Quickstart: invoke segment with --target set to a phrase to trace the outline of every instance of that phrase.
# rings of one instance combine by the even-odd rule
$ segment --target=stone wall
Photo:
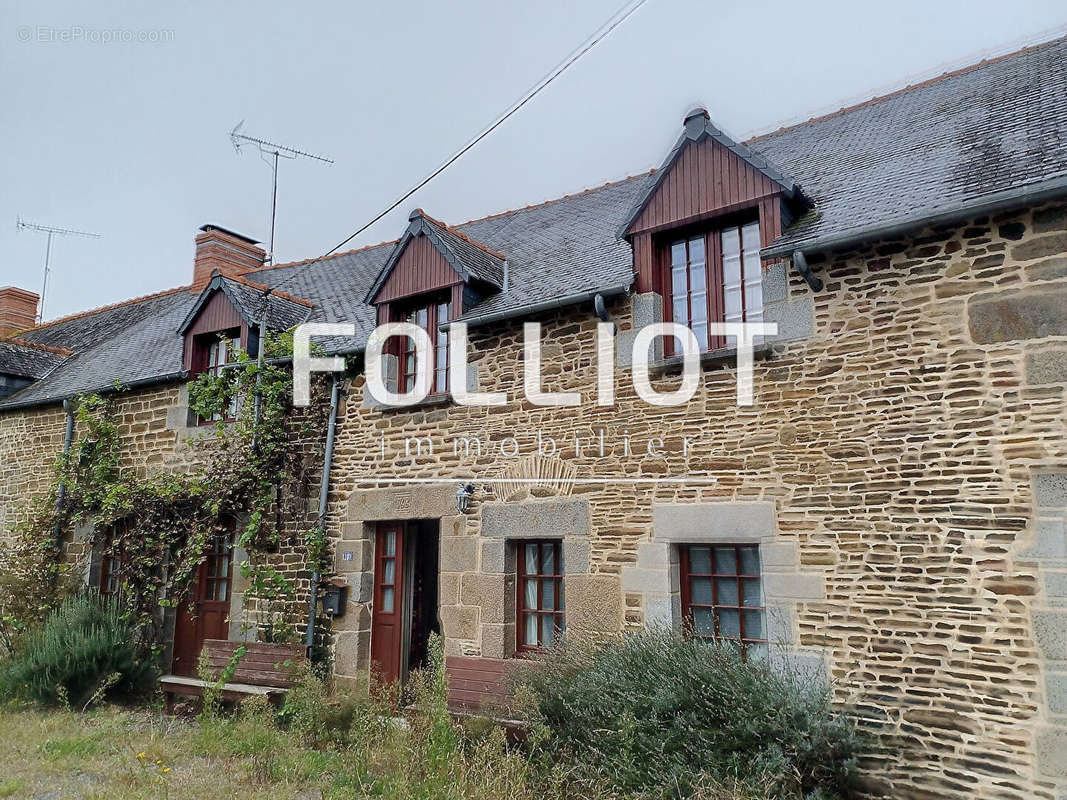
[[[686,408],[650,408],[635,396],[628,367],[617,372],[615,408],[595,406],[595,320],[589,307],[543,315],[546,390],[586,392],[579,408],[536,408],[519,399],[500,409],[429,405],[411,410],[379,410],[362,403],[363,379],[352,381],[338,436],[328,521],[336,540],[360,540],[360,572],[351,572],[354,634],[335,652],[338,673],[355,674],[366,667],[370,606],[367,519],[410,517],[429,481],[440,478],[438,508],[424,513],[448,522],[442,529],[441,614],[449,655],[506,656],[514,622],[508,561],[500,541],[550,529],[577,549],[565,579],[569,627],[607,633],[675,616],[672,547],[681,537],[739,537],[744,526],[730,518],[758,505],[774,512],[759,533],[767,599],[782,610],[776,624],[785,649],[808,658],[832,682],[834,698],[875,738],[874,754],[864,765],[871,793],[900,797],[1062,798],[1065,792],[1061,701],[1066,626],[1061,608],[1064,535],[1052,508],[1035,518],[1033,475],[1067,470],[1067,408],[1064,403],[1063,291],[1067,283],[1067,219],[1062,208],[1047,208],[876,244],[813,265],[826,284],[816,297],[797,275],[768,275],[791,334],[755,363],[755,406],[737,408],[731,362],[705,364],[699,394]],[[479,389],[521,395],[522,324],[472,330],[471,360]],[[625,343],[636,320],[655,315],[639,298],[624,298],[610,307]],[[446,500],[463,479],[477,486],[469,514],[458,516]],[[686,535],[674,509],[698,508],[709,524]],[[1040,566],[1024,552],[1038,531],[1056,554]],[[379,517],[365,516],[367,492],[391,498]],[[626,482],[682,475],[705,479],[701,484]],[[673,388],[678,377],[668,369],[658,372],[657,388]],[[563,451],[537,453],[537,431]],[[603,479],[571,484],[567,476]]]
[[[125,392],[111,397],[111,413],[119,431],[122,467],[142,477],[160,471],[182,472],[191,469],[202,458],[197,440],[214,438],[213,426],[190,426],[187,385],[172,384]],[[0,413],[0,538],[28,516],[31,501],[51,490],[54,463],[62,451],[66,420],[61,404],[39,408]],[[321,465],[323,431],[314,430],[291,445],[302,450],[308,462],[306,485],[315,488],[287,498],[280,518],[282,544],[278,553],[266,556],[297,588],[291,607],[283,610],[296,635],[303,636],[310,574],[306,562],[303,535],[317,519],[317,486]],[[231,581],[230,638],[255,639],[258,625],[268,621],[265,608],[251,599],[245,604],[246,580],[236,568]],[[77,575],[84,575],[88,581],[98,573],[99,552],[92,552],[93,526],[84,525],[69,533],[66,555]],[[246,551],[238,547],[234,554],[235,566],[248,558]],[[75,429],[75,441],[84,433],[79,427]]]

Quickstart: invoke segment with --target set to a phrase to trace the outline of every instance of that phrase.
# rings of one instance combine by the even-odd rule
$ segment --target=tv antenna
[[[306,158],[329,164],[334,163],[332,159],[290,147],[240,133],[245,120],[241,120],[230,132],[230,137],[236,152],[241,153],[241,145],[253,145],[258,148],[262,160],[272,168],[273,179],[269,250],[266,263],[273,263],[274,254],[278,175],[278,161],[280,157],[290,159]]]
[[[27,222],[17,216],[16,231],[28,230],[47,234],[47,239],[43,282],[35,325],[43,321],[46,297],[51,269],[50,264],[50,256],[52,247],[53,237],[58,236],[79,236],[89,238],[100,238],[100,234]]]

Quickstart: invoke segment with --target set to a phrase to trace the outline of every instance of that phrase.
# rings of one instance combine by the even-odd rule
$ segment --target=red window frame
[[[560,540],[520,540],[516,542],[517,588],[516,646],[518,652],[537,652],[554,643],[565,628],[564,617],[565,602],[563,582],[562,548]],[[533,620],[533,637],[527,636],[527,624]],[[549,596],[551,602],[546,605],[546,587],[552,587]],[[551,559],[546,569],[546,553],[551,553]],[[551,641],[547,641],[546,632],[551,632]],[[552,624],[545,630],[545,620]]]
[[[100,570],[98,589],[99,594],[103,597],[113,597],[118,595],[121,588],[121,578],[123,563],[123,554],[122,550],[115,551],[112,538],[110,536],[101,553]]]
[[[243,348],[241,328],[235,328],[203,335],[196,337],[198,374],[208,373],[217,376],[221,376],[238,362],[230,357]],[[239,398],[233,397],[230,406],[224,415],[215,415],[209,418],[197,417],[197,425],[207,425],[219,422],[233,422],[237,415]],[[224,345],[227,360],[220,362],[220,354]]]
[[[745,650],[766,645],[766,620],[758,545],[748,543],[734,544],[717,544],[683,545],[679,547],[681,578],[681,598],[683,615],[689,631],[694,637],[738,642]],[[724,619],[737,621],[736,633],[732,624],[724,624]]]
[[[450,357],[447,331],[440,328],[441,324],[450,320],[452,315],[452,299],[445,299],[431,302],[424,302],[402,313],[401,320],[417,325],[427,331],[431,342],[432,359],[429,394],[443,394],[449,392],[449,377]],[[398,373],[398,387],[400,392],[408,392],[414,389],[418,368],[414,340],[409,337],[403,337],[400,347]]]
[[[664,237],[661,249],[664,279],[664,320],[670,322],[678,321],[694,330],[701,351],[712,351],[726,347],[726,337],[708,335],[706,322],[757,322],[763,320],[762,267],[759,255],[760,231],[758,220],[742,220],[729,224],[674,233]],[[681,350],[668,338],[665,349],[668,354]],[[738,302],[730,303],[727,296],[736,294]]]

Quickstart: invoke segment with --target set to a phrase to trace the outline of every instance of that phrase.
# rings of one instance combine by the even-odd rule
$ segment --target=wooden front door
[[[404,635],[403,612],[405,604],[404,591],[404,524],[399,522],[378,524],[376,535],[374,571],[374,586],[371,643],[371,656],[376,676],[386,684],[400,680]]]
[[[191,603],[182,603],[178,610],[176,622],[172,674],[195,677],[200,652],[206,639],[227,639],[229,623],[232,555],[233,546],[232,531],[219,534],[214,538],[204,561],[200,566],[193,586]]]

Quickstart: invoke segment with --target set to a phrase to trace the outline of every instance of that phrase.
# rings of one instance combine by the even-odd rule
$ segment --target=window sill
[[[434,408],[449,405],[453,403],[453,395],[449,392],[431,394],[422,400],[413,404],[400,406],[384,405],[377,406],[377,410],[383,413],[399,413],[412,412]]]
[[[737,347],[728,347],[700,353],[699,362],[701,367],[717,366],[723,364],[736,361]],[[656,376],[681,371],[684,360],[682,356],[674,356],[649,363],[649,375]],[[753,355],[755,360],[768,357],[773,350],[773,344],[766,342],[753,345]]]

